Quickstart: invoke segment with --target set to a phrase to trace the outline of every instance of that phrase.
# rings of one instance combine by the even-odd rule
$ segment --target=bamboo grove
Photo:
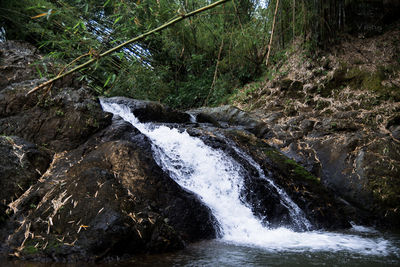
[[[324,47],[336,41],[342,32],[354,30],[354,26],[347,23],[347,18],[358,13],[364,3],[373,1],[349,0],[232,0],[211,10],[189,18],[117,51],[106,57],[98,59],[93,65],[81,70],[78,76],[94,89],[100,95],[118,95],[160,101],[176,107],[186,108],[204,105],[214,105],[224,103],[236,87],[261,78],[270,66],[281,60],[286,50],[291,48],[294,41],[298,41],[311,51],[318,47]],[[50,78],[58,74],[69,62],[73,62],[69,68],[79,64],[131,39],[160,26],[174,18],[215,2],[208,0],[24,0],[17,1],[0,0],[0,38],[23,40],[31,43],[38,47],[45,56],[44,60],[36,63],[39,76]],[[47,68],[48,62],[53,62],[54,68]],[[378,5],[382,5],[384,1],[372,0]],[[264,65],[268,56],[269,66]]]

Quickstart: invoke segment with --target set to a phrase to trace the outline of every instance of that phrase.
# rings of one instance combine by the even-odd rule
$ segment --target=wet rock
[[[334,229],[341,229],[350,227],[349,221],[357,219],[352,213],[354,210],[352,206],[347,203],[346,204],[334,194],[334,192],[328,189],[322,184],[320,179],[309,172],[305,168],[294,161],[288,158],[265,142],[251,135],[238,131],[229,131],[224,133],[242,149],[257,161],[261,166],[266,174],[277,183],[280,187],[284,189],[291,198],[304,212],[307,218],[315,228]],[[283,212],[279,209],[275,211],[278,216],[274,219],[283,221],[288,220],[287,212]],[[270,205],[263,203],[266,205],[260,205],[263,210]],[[254,205],[259,205],[259,202],[250,202]],[[255,186],[259,188],[256,182]],[[291,223],[292,226],[296,224]]]
[[[7,188],[0,195],[2,202],[1,211],[2,227],[0,233],[4,250],[22,258],[47,261],[103,260],[107,258],[145,252],[162,252],[182,248],[185,243],[216,236],[215,220],[210,211],[192,194],[181,189],[154,161],[149,140],[129,124],[117,118],[111,126],[111,114],[103,112],[98,101],[88,89],[77,83],[73,76],[68,79],[57,82],[46,96],[26,93],[44,80],[35,79],[34,68],[28,63],[39,58],[31,47],[14,42],[0,45],[1,75],[7,78],[0,86],[0,144],[1,157],[0,162],[1,185]],[[138,117],[145,121],[152,120],[162,122],[190,122],[190,115],[175,111],[153,102],[122,99],[133,109]],[[4,214],[9,203],[11,214]]]
[[[81,88],[77,90],[72,88],[59,89],[55,89],[54,96],[47,96],[42,99],[39,99],[32,95],[26,96],[26,94],[31,88],[28,83],[18,84],[13,84],[0,91],[0,106],[4,107],[3,112],[0,111],[0,133],[7,135],[16,135],[21,137],[28,141],[32,142],[55,151],[61,151],[74,148],[85,141],[90,135],[109,124],[111,120],[111,116],[105,116],[97,100],[91,96],[87,89]]]
[[[190,123],[190,115],[186,113],[177,111],[170,108],[157,102],[151,101],[139,100],[122,97],[114,97],[109,100],[118,104],[123,104],[128,106],[133,114],[138,118],[140,122],[153,122],[176,123]]]
[[[228,128],[222,130],[211,127],[209,128],[190,128],[187,132],[191,135],[201,138],[207,145],[215,149],[223,151],[242,166],[241,175],[244,179],[243,186],[240,193],[242,201],[251,208],[255,216],[259,218],[265,226],[272,228],[281,227],[287,227],[299,231],[303,231],[308,227],[305,222],[300,222],[299,217],[293,216],[286,203],[282,202],[282,196],[278,193],[276,188],[272,186],[265,177],[261,176],[256,167],[243,156],[243,152],[255,160],[261,167],[265,175],[287,193],[290,197],[304,212],[305,216],[311,223],[313,229],[341,229],[350,227],[349,221],[358,221],[354,209],[350,204],[337,197],[332,190],[326,188],[319,178],[312,174],[302,166],[284,155],[261,139],[246,131]],[[232,149],[233,144],[240,150]]]
[[[301,165],[315,176],[321,178],[321,184],[333,191],[335,195],[348,204],[347,210],[354,214],[353,218],[361,224],[371,225],[385,228],[392,227],[396,228],[400,227],[399,222],[400,199],[396,197],[399,193],[400,146],[398,139],[399,124],[398,115],[394,114],[388,119],[386,124],[381,126],[384,131],[377,131],[375,121],[380,117],[376,114],[362,118],[359,111],[343,111],[333,113],[320,114],[315,111],[307,113],[303,111],[293,117],[285,118],[281,113],[273,112],[266,115],[264,120],[269,126],[271,130],[271,137],[266,139],[267,143],[277,148],[283,153]],[[275,118],[271,122],[269,118]]]
[[[289,210],[283,204],[282,206],[281,198],[276,189],[270,186],[270,185],[266,180],[256,176],[247,176],[245,179],[245,184],[241,194],[242,196],[242,200],[250,206],[254,214],[262,221],[265,226],[270,228],[285,227],[294,229],[299,231],[303,229],[297,227],[297,226],[291,218]]]
[[[33,94],[27,95],[29,91],[45,80],[34,79],[32,61],[38,58],[33,47],[22,43],[14,42],[0,43],[1,56],[0,76],[6,78],[0,89],[0,134],[11,136],[18,136],[28,141],[57,152],[74,148],[86,141],[90,135],[110,124],[112,116],[106,116],[100,106],[98,101],[88,89],[77,85],[75,81],[62,80],[54,85],[51,92],[45,96]],[[71,89],[70,85],[79,86]]]
[[[214,108],[201,108],[194,110],[188,111],[199,115],[201,120],[198,122],[211,122],[214,126],[219,127],[237,126],[250,132],[254,134],[258,137],[263,137],[267,136],[269,132],[269,128],[267,127],[266,123],[259,119],[248,114],[248,113],[241,110],[235,107],[226,105],[227,106],[223,106]]]
[[[34,62],[38,60],[40,57],[36,52],[36,48],[29,44],[16,41],[9,41],[0,43],[0,71],[1,75],[0,84],[0,89],[1,89],[11,84],[33,79],[36,77],[37,71],[35,68]]]
[[[129,255],[141,252],[163,252],[183,248],[185,241],[194,241],[206,238],[213,238],[216,234],[214,227],[215,220],[208,209],[192,194],[181,189],[154,161],[149,140],[129,124],[116,119],[113,124],[91,138],[84,144],[73,150],[57,153],[50,168],[37,184],[9,206],[16,212],[13,218],[14,232],[10,231],[8,244],[12,252],[20,250],[23,258],[50,257],[67,260],[100,260],[106,257]],[[34,253],[28,253],[34,248]]]

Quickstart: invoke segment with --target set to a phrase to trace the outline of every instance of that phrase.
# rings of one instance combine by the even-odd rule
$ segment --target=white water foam
[[[382,238],[367,238],[354,235],[318,231],[296,232],[284,228],[272,229],[265,228],[253,214],[250,208],[245,205],[239,200],[240,190],[244,184],[241,175],[241,166],[230,157],[221,151],[210,148],[199,139],[191,136],[187,133],[163,126],[155,126],[150,123],[140,123],[130,111],[128,107],[102,100],[101,103],[104,110],[119,116],[133,125],[149,138],[152,142],[155,157],[159,164],[180,186],[197,194],[200,198],[212,211],[219,223],[223,241],[240,245],[256,246],[267,250],[278,251],[347,251],[367,255],[387,255],[392,252],[390,242]]]

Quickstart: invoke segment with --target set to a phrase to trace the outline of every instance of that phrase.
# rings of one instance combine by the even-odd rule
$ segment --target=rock
[[[359,219],[347,211],[353,210],[351,206],[345,204],[330,190],[324,187],[319,178],[309,173],[306,169],[267,144],[254,136],[238,131],[229,131],[224,133],[232,140],[244,151],[260,164],[266,174],[283,189],[284,189],[291,198],[304,212],[307,218],[315,228],[332,229],[341,229],[350,227],[349,221]],[[275,220],[283,220],[280,222],[274,222],[278,225],[286,220],[286,225],[289,220],[289,225],[295,225],[288,217],[288,213],[281,209],[277,209],[275,204]],[[255,202],[250,202],[254,205],[259,205],[262,209],[271,208],[272,203],[264,203],[266,201],[272,201],[264,195],[263,205],[260,205],[260,199]],[[255,185],[251,185],[252,189],[258,191],[260,187],[255,179]],[[271,194],[264,191],[264,194]]]
[[[238,162],[242,167],[241,174],[244,180],[244,184],[241,190],[241,200],[249,206],[257,217],[269,228],[286,227],[303,232],[306,228],[304,222],[299,222],[297,216],[292,216],[286,204],[283,204],[282,199],[275,188],[262,176],[253,164],[249,162],[243,152],[260,165],[265,175],[287,193],[290,197],[304,212],[305,216],[311,223],[313,229],[341,229],[350,227],[349,221],[359,221],[362,216],[358,218],[352,206],[336,196],[332,190],[326,188],[319,178],[313,175],[303,167],[287,157],[261,139],[246,131],[228,128],[224,129],[208,128],[198,128],[194,127],[187,130],[190,135],[201,138],[206,144],[214,149],[221,150]],[[233,143],[238,149],[232,148]]]
[[[176,123],[190,123],[190,116],[189,114],[177,111],[170,108],[157,102],[151,101],[139,100],[122,97],[113,97],[108,100],[115,103],[127,105],[130,109],[133,114],[138,118],[140,122],[153,122]]]
[[[38,50],[36,48],[29,44],[16,41],[8,41],[6,42],[0,42],[0,71],[1,75],[0,84],[0,90],[5,87],[14,83],[18,83],[24,81],[34,79],[38,71],[35,68],[34,62],[38,60],[41,57],[34,51]]]
[[[106,257],[129,255],[141,252],[163,252],[183,248],[185,242],[215,237],[216,233],[214,228],[215,220],[208,209],[192,194],[182,189],[162,171],[153,159],[149,140],[129,124],[116,119],[112,125],[92,137],[84,144],[73,150],[57,153],[50,168],[37,184],[10,205],[14,212],[14,234],[11,230],[8,245],[12,251],[22,249],[21,255],[26,259],[50,256],[59,260],[100,260]],[[25,241],[25,232],[33,233]],[[16,223],[22,219],[22,225]],[[28,253],[33,249],[35,253]]]
[[[285,155],[292,159],[293,164],[292,169],[296,170],[297,166],[301,167],[298,171],[304,174],[309,171],[312,177],[320,179],[320,184],[312,196],[300,197],[295,192],[299,186],[293,181],[281,183],[293,199],[301,201],[308,199],[309,204],[302,202],[301,208],[309,212],[326,207],[320,212],[326,214],[331,213],[333,218],[337,218],[338,223],[332,225],[328,218],[314,212],[314,224],[324,227],[340,228],[348,225],[345,220],[340,218],[339,214],[329,209],[326,203],[335,202],[346,217],[360,224],[371,225],[385,228],[390,227],[399,228],[400,199],[395,196],[400,195],[399,189],[400,151],[400,144],[394,140],[378,132],[370,131],[357,111],[349,110],[334,113],[318,114],[301,112],[285,119],[285,113],[280,111],[264,114],[263,124],[268,129],[268,134],[264,136],[267,143],[277,148]],[[255,125],[247,122],[253,122],[253,116],[232,107],[225,106],[217,108],[202,108],[201,112],[211,117],[226,129],[245,130],[249,132],[257,133],[256,128],[250,129]],[[398,118],[394,114],[385,127],[391,132],[391,137],[396,138],[398,129]],[[286,171],[291,165],[283,164],[275,165],[276,171],[275,175],[279,177],[284,173],[290,177],[290,173]],[[259,203],[263,201],[260,195],[272,195],[265,191],[254,195],[244,195],[250,202]],[[318,204],[318,195],[323,194],[324,190],[328,190],[334,200],[326,200],[325,204]],[[266,156],[260,153],[255,155],[248,153],[261,160]],[[214,148],[222,149],[224,145],[211,143]],[[261,192],[260,187],[255,184],[251,190]],[[256,211],[261,219],[264,215],[260,211]],[[257,151],[257,145],[248,151]],[[283,224],[290,224],[286,220]],[[214,127],[219,126],[213,122]],[[214,131],[211,127],[208,131]],[[203,135],[197,132],[197,136]],[[288,159],[282,159],[283,163]]]
[[[235,107],[226,105],[227,106],[223,106],[214,108],[201,108],[194,110],[189,111],[190,113],[197,114],[200,120],[199,122],[209,122],[213,124],[217,127],[237,126],[238,127],[246,130],[254,134],[258,137],[264,137],[268,135],[269,129],[266,123],[259,119],[254,116],[249,115],[248,113],[241,110]]]
[[[268,125],[271,132],[271,138],[267,138],[266,142],[278,149],[283,153],[304,167],[315,176],[321,178],[321,184],[333,191],[335,195],[349,205],[348,210],[355,214],[355,219],[358,223],[386,228],[398,228],[400,219],[400,199],[395,196],[399,195],[400,145],[398,141],[399,122],[398,115],[394,114],[387,121],[386,125],[382,125],[385,132],[377,131],[375,126],[368,125],[370,120],[360,118],[360,111],[337,111],[331,114],[321,114],[317,111],[309,112],[302,111],[290,118],[285,118],[281,113],[273,112],[266,114],[264,120]],[[372,121],[379,117],[374,114]],[[275,118],[271,122],[268,118]]]
[[[395,115],[390,118],[389,119],[386,125],[386,129],[388,129],[391,133],[393,137],[394,138],[400,141],[400,115]]]
[[[2,189],[0,192],[0,225],[9,217],[6,213],[7,205],[20,196],[32,185],[34,185],[40,177],[47,169],[50,163],[50,156],[46,153],[40,150],[33,144],[27,142],[20,138],[13,136],[0,136],[0,186]]]
[[[400,141],[400,125],[392,127],[391,128],[392,136],[396,139]]]
[[[36,67],[30,64],[41,57],[35,53],[35,49],[27,44],[11,41],[0,44],[0,63],[0,76],[5,77],[0,85],[0,133],[9,136],[18,136],[28,141],[57,152],[74,148],[86,141],[90,135],[110,124],[112,116],[105,116],[97,100],[87,88],[81,87],[71,77],[60,81],[54,85],[51,92],[45,96],[27,95],[27,92],[44,80],[35,79]],[[73,88],[67,86],[74,86]]]
[[[303,88],[303,83],[300,81],[294,81],[290,79],[282,79],[279,84],[280,88],[280,90],[284,92],[286,96],[291,97],[300,97],[304,96],[304,93],[302,92]]]
[[[74,148],[85,141],[90,135],[109,124],[111,120],[111,116],[105,116],[97,100],[91,96],[87,89],[81,88],[77,90],[71,88],[59,89],[55,89],[55,96],[47,96],[43,99],[39,100],[33,95],[26,96],[27,91],[32,87],[25,84],[14,84],[0,91],[0,106],[5,107],[2,113],[0,110],[0,134],[20,136],[26,140],[55,151],[57,152]]]
[[[97,99],[88,89],[77,83],[73,76],[55,84],[48,95],[38,97],[34,94],[26,93],[44,80],[35,79],[35,69],[29,63],[40,58],[32,47],[15,42],[8,42],[0,45],[0,75],[7,78],[0,86],[0,151],[3,156],[0,160],[0,184],[6,188],[0,195],[2,200],[0,237],[3,241],[3,249],[11,253],[16,252],[24,259],[64,261],[89,260],[102,260],[106,258],[145,252],[162,252],[183,248],[185,243],[216,237],[215,220],[210,211],[192,194],[180,188],[154,161],[149,140],[129,124],[117,118],[111,126],[111,114],[103,112]],[[144,121],[152,120],[162,122],[185,123],[190,121],[190,114],[174,111],[155,102],[139,101],[122,98],[118,100],[126,102],[138,117]],[[4,214],[8,203],[12,212]]]

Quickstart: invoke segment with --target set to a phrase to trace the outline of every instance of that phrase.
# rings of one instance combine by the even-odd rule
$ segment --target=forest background
[[[84,81],[100,95],[111,96],[122,96],[159,101],[178,108],[190,108],[205,105],[217,105],[227,103],[236,90],[247,83],[262,79],[273,79],[275,68],[268,67],[284,62],[287,52],[294,49],[293,43],[300,44],[308,57],[313,57],[314,51],[328,46],[338,41],[341,33],[357,31],[357,16],[362,16],[362,5],[366,2],[374,2],[382,6],[384,1],[374,0],[364,1],[350,0],[233,0],[220,6],[192,17],[145,38],[118,51],[107,57],[101,58],[93,65],[79,71],[79,79]],[[175,18],[213,2],[208,0],[24,0],[18,1],[0,0],[0,39],[28,41],[37,47],[45,56],[42,61],[36,62],[38,76],[49,78],[56,76],[69,62],[74,62],[69,68],[97,55],[132,38],[157,27]],[[265,65],[272,33],[273,39],[268,66]],[[48,68],[50,62],[56,66],[56,71]],[[276,17],[274,31],[272,25]]]

